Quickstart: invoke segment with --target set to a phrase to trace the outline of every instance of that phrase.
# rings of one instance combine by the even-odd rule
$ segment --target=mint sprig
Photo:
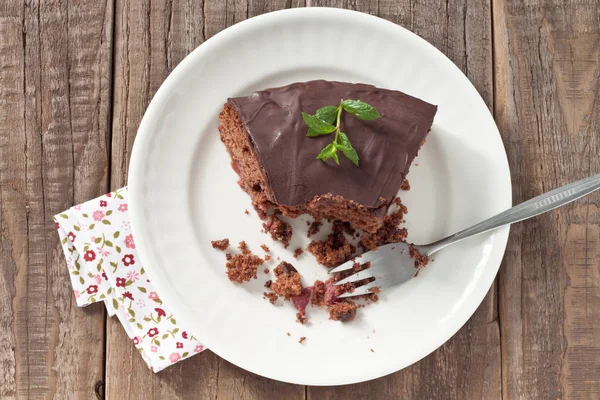
[[[302,112],[302,117],[308,128],[307,136],[312,137],[327,135],[335,132],[335,136],[334,141],[323,148],[316,158],[325,162],[331,157],[339,166],[339,158],[337,152],[339,150],[352,162],[358,167],[359,165],[359,157],[356,151],[353,147],[346,133],[342,132],[340,128],[341,115],[343,111],[353,114],[363,120],[373,120],[377,119],[381,116],[374,107],[365,102],[358,100],[342,100],[337,107],[331,105],[320,108],[312,115]],[[332,125],[335,121],[336,125]]]

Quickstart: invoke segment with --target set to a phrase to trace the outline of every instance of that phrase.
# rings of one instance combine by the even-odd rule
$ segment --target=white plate
[[[256,254],[263,254],[258,245],[265,243],[283,259],[294,262],[308,284],[316,278],[326,278],[326,271],[306,252],[297,262],[290,256],[296,244],[285,250],[261,232],[261,225],[246,194],[240,190],[217,131],[218,115],[227,97],[245,95],[255,90],[314,79],[362,82],[403,91],[440,106],[431,134],[409,174],[412,190],[401,195],[409,210],[407,222],[409,240],[422,244],[462,229],[511,206],[510,176],[505,151],[493,119],[476,90],[456,66],[430,44],[401,27],[369,15],[337,9],[312,8],[287,10],[255,17],[219,33],[190,54],[165,81],[148,107],[135,141],[129,175],[130,209],[136,244],[154,285],[180,321],[214,352],[242,368],[273,379],[300,384],[333,385],[365,381],[397,371],[421,359],[448,340],[472,315],[489,289],[498,270],[507,242],[508,228],[477,237],[443,250],[415,280],[382,294],[380,302],[360,310],[356,320],[347,324],[327,320],[326,312],[309,309],[310,324],[303,326],[295,322],[295,311],[290,304],[274,307],[262,298],[263,284],[268,277],[261,272],[257,281],[247,285],[234,285],[226,279],[224,254],[212,249],[209,241],[227,237],[235,243],[245,239]],[[309,240],[297,234],[293,239],[305,245]],[[297,342],[302,335],[308,339],[302,345]]]

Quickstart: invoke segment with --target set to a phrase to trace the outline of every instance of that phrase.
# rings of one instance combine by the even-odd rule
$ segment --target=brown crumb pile
[[[404,179],[400,187],[401,190],[405,191],[409,191],[410,189],[410,184],[408,180],[406,179]]]
[[[299,342],[301,345],[303,343],[306,338],[307,337],[300,337]]]
[[[298,258],[298,256],[300,256],[304,251],[303,249],[299,248],[297,248],[294,252],[293,256],[294,258]]]
[[[333,231],[328,236],[326,240],[322,241],[313,240],[307,247],[307,251],[314,255],[318,263],[330,267],[335,267],[350,259],[353,255],[356,249],[345,237],[344,232],[352,235],[355,232],[349,223],[335,221],[333,225]]]
[[[324,282],[319,280],[315,281],[312,287],[312,291],[311,304],[316,307],[327,307],[330,314],[330,319],[345,322],[352,320],[356,314],[356,310],[360,307],[349,299],[338,299],[342,294],[354,291],[354,289],[371,281],[373,279],[367,279],[354,283],[349,283],[342,285],[334,286],[335,282],[345,278],[355,273],[370,267],[370,263],[360,264],[356,262],[351,270],[340,273]],[[374,302],[378,301],[378,296],[379,288],[374,288],[370,294],[357,297]]]
[[[273,240],[280,241],[286,249],[288,247],[290,240],[292,236],[292,228],[290,224],[286,222],[281,220],[274,214],[269,216],[267,220],[263,225],[264,231],[269,233]]]
[[[229,246],[230,242],[228,238],[224,238],[226,239],[211,241],[211,243],[212,247],[219,250],[225,251]]]
[[[293,297],[299,296],[303,289],[301,281],[301,277],[297,270],[289,263],[283,261],[275,268],[274,272],[276,276],[276,281],[271,284],[271,290],[278,295],[283,297],[287,300]]]
[[[330,319],[339,321],[343,322],[347,322],[353,320],[356,316],[357,308],[358,308],[356,304],[348,300],[344,300],[339,302],[334,303],[328,306],[328,311],[330,315]]]
[[[311,304],[315,306],[321,306],[325,305],[325,296],[327,289],[327,287],[325,283],[319,280],[316,280],[313,285],[313,290],[311,300]]]
[[[429,260],[428,256],[420,254],[417,249],[413,246],[409,244],[409,253],[410,257],[415,259],[415,268],[420,268],[425,266],[428,264]]]
[[[231,255],[227,253],[227,261],[226,266],[228,278],[233,282],[241,283],[248,282],[252,279],[257,279],[257,268],[264,263],[263,259],[251,253],[244,241],[240,242],[238,247],[242,252],[242,254]]]
[[[272,292],[264,292],[264,295],[266,299],[268,299],[271,304],[274,304],[278,298],[277,294],[276,294]]]
[[[374,250],[383,245],[396,242],[404,241],[407,235],[407,230],[404,228],[399,228],[399,224],[404,221],[404,216],[407,212],[406,207],[402,205],[399,199],[395,197],[394,202],[398,206],[398,210],[384,217],[384,224],[374,233],[365,233],[360,240],[359,245],[365,250]]]
[[[311,223],[309,223],[307,220],[307,224],[310,224],[308,230],[307,235],[309,238],[313,235],[317,234],[319,232],[322,225],[322,222],[320,221],[315,221]]]
[[[267,253],[270,253],[270,248],[264,244],[263,244],[260,246],[262,250],[263,250]]]

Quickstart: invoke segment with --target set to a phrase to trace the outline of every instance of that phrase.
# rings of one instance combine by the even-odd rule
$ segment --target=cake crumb
[[[240,242],[240,249],[242,250],[242,254],[238,254],[228,257],[228,260],[226,264],[227,274],[230,281],[239,283],[248,282],[252,279],[256,279],[258,266],[263,264],[264,260],[250,252],[245,245],[245,242]]]
[[[301,345],[304,341],[305,339],[306,341],[306,337],[300,337],[299,342]]]
[[[374,353],[374,350],[372,349],[369,350],[373,353]]]
[[[411,244],[410,246],[409,244],[409,253],[410,257],[415,259],[414,266],[415,264],[415,268],[420,268],[425,266],[428,264],[429,260],[428,256],[420,254],[416,248]]]
[[[330,315],[329,319],[343,322],[347,322],[351,321],[356,317],[357,305],[349,300],[345,300],[338,302],[334,303],[328,306],[328,310]]]
[[[335,267],[349,260],[353,255],[356,249],[346,238],[344,235],[344,231],[351,231],[354,235],[354,229],[349,225],[335,221],[333,227],[333,232],[328,235],[327,239],[322,241],[314,240],[309,243],[307,250],[309,252],[314,256],[318,263],[330,267]]]
[[[269,268],[265,268],[263,271],[264,274],[269,274],[270,271]]]
[[[228,253],[226,253],[226,260],[231,260],[233,256],[232,254]]]
[[[287,336],[291,336],[289,332],[288,331]]]
[[[318,233],[319,232],[322,225],[322,222],[320,221],[315,221],[311,223],[308,220],[307,223],[309,226],[308,232],[307,233],[307,237],[311,238],[310,237]]]
[[[293,266],[292,264],[283,261],[275,268],[274,272],[276,276],[276,281],[271,284],[271,290],[278,295],[288,300],[295,296],[299,296],[303,289],[301,281],[301,277],[297,270]]]
[[[238,249],[242,251],[242,254],[249,254],[250,252],[247,245],[245,241],[240,241],[238,245]]]
[[[212,241],[211,242],[212,247],[219,250],[224,251],[229,247],[230,242],[228,238],[224,238],[224,239]]]
[[[400,202],[399,198],[395,197],[394,202],[398,207],[398,210],[384,217],[384,224],[374,233],[365,233],[360,240],[359,245],[364,250],[374,250],[383,245],[390,243],[400,242],[405,240],[407,236],[407,229],[399,227],[399,224],[404,221],[404,216],[407,212],[406,207]]]
[[[264,292],[264,296],[268,299],[271,304],[274,304],[278,298],[277,294],[276,294],[272,292]]]
[[[279,219],[275,214],[269,216],[267,222],[263,223],[263,227],[265,232],[270,234],[273,240],[280,241],[286,249],[288,247],[293,233],[291,225],[288,223]]]
[[[270,253],[270,248],[264,244],[263,244],[260,246],[262,250],[263,250],[267,253]]]
[[[267,261],[271,260],[272,257],[271,256],[267,254],[267,255],[264,256],[264,260]]]
[[[305,324],[308,320],[308,318],[304,315],[299,312],[296,315],[296,321],[300,323],[301,324]]]
[[[304,250],[300,248],[296,248],[298,249],[295,249],[293,256],[294,258],[298,258],[304,251]]]
[[[264,285],[265,288],[270,288],[272,284],[272,280],[267,280]]]
[[[410,189],[410,185],[409,181],[405,178],[402,183],[400,187],[401,190],[405,191],[409,191]]]
[[[247,215],[249,215],[249,211],[246,209],[245,208],[244,213]]]

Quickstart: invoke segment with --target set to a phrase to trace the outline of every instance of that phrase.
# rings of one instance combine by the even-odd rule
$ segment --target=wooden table
[[[600,171],[600,3],[596,0],[549,1],[537,0],[367,0],[363,1],[197,0],[1,0],[0,11],[0,398],[23,397],[94,398],[95,394],[113,399],[130,398],[309,399],[336,398],[488,399],[497,398],[600,398],[600,196],[599,192],[539,218],[513,226],[499,278],[471,320],[441,348],[409,368],[373,382],[337,388],[304,387],[276,382],[245,372],[208,351],[156,374],[149,371],[117,320],[106,317],[103,304],[76,308],[52,215],[126,184],[128,160],[138,125],[149,100],[172,69],[198,45],[221,30],[248,17],[283,8],[309,5],[344,7],[370,13],[405,26],[434,44],[461,68],[478,89],[497,121],[510,161],[515,203],[555,187]]]

